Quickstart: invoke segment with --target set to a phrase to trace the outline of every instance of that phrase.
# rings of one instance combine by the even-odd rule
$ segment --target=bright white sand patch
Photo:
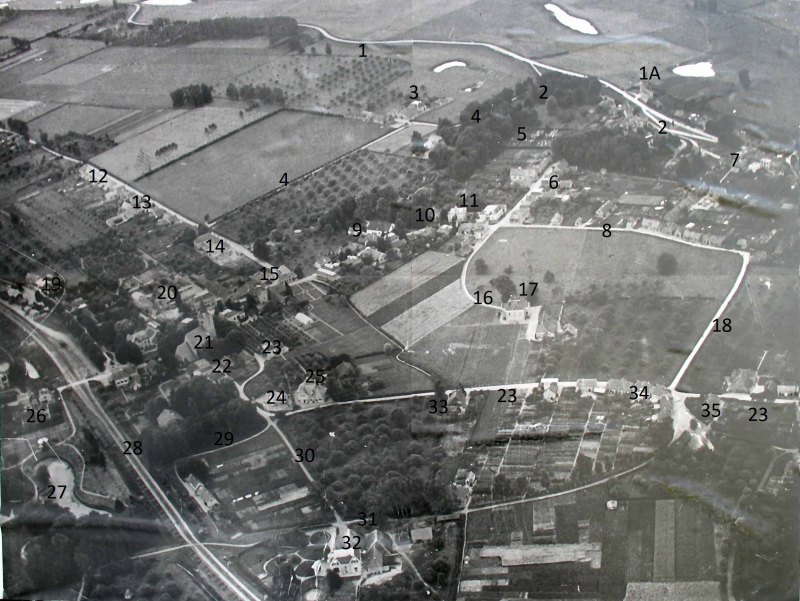
[[[701,62],[699,63],[680,66],[673,69],[673,73],[680,76],[691,77],[712,77],[716,75],[712,65],[710,62]]]
[[[181,6],[191,4],[193,0],[146,0],[142,3],[148,5],[163,6]]]
[[[544,8],[553,13],[556,18],[561,24],[581,33],[589,35],[598,35],[598,31],[587,20],[578,18],[572,16],[556,5],[552,4],[546,4]]]
[[[446,63],[445,63],[438,66],[433,69],[434,73],[439,73],[447,69],[454,67],[466,67],[466,63],[459,61],[451,61]]]

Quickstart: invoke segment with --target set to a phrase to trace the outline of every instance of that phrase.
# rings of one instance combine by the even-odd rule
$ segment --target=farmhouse
[[[396,556],[396,554],[391,552],[392,542],[389,536],[375,529],[365,537],[363,542],[365,549],[362,559],[362,571],[367,576],[382,573],[390,570],[391,566],[385,564],[385,560]]]
[[[313,567],[316,577],[325,576],[329,571],[338,572],[342,578],[352,577],[360,577],[362,573],[362,549],[351,546],[346,549],[339,546],[339,542],[346,537],[349,538],[350,529],[345,530],[346,535],[340,536],[337,527],[337,532],[335,537],[336,545],[328,554],[325,558],[314,562]]]
[[[395,225],[386,221],[380,220],[370,220],[365,223],[366,232],[369,234],[374,234],[381,235],[391,233],[394,229]]]
[[[611,200],[607,200],[599,209],[598,208],[595,214],[598,218],[602,219],[606,218],[612,214],[615,208],[615,204]]]
[[[325,402],[326,387],[316,383],[303,382],[298,387],[294,394],[295,403],[301,404],[320,403]]]
[[[752,393],[756,387],[758,380],[758,376],[756,371],[739,368],[734,371],[731,376],[725,378],[726,387],[728,392],[739,393]]]
[[[131,366],[127,366],[123,368],[115,370],[112,373],[111,379],[117,388],[125,388],[129,386],[134,390],[138,390],[141,386],[141,381],[138,373],[135,367]]]
[[[149,326],[144,329],[126,336],[126,339],[136,345],[142,352],[144,357],[150,359],[155,355],[157,331],[153,327]]]
[[[464,222],[467,218],[468,211],[467,207],[455,206],[450,208],[447,215],[448,222],[452,222],[454,218],[457,224]]]
[[[581,396],[588,396],[593,393],[601,391],[597,379],[579,379],[576,384]]]
[[[47,388],[43,388],[39,390],[38,397],[38,401],[40,406],[46,406],[53,401],[52,393]]]
[[[170,409],[164,409],[159,415],[157,419],[158,426],[163,429],[167,429],[173,425],[184,421],[184,418],[178,413]]]
[[[302,313],[297,313],[294,317],[295,321],[302,327],[308,326],[314,323],[312,318]]]
[[[557,402],[560,394],[558,386],[556,382],[552,382],[544,387],[543,397],[545,401],[552,402]]]
[[[507,209],[505,204],[501,204],[497,205],[493,204],[484,208],[482,212],[483,216],[491,223],[497,222],[505,213]]]
[[[526,323],[532,316],[534,312],[532,307],[520,299],[513,299],[501,306],[504,310],[500,313],[500,321],[504,323]]]
[[[197,479],[193,474],[190,474],[184,483],[185,487],[189,490],[190,494],[198,504],[204,512],[208,513],[212,509],[219,505],[219,503],[212,493],[206,488],[204,484]]]

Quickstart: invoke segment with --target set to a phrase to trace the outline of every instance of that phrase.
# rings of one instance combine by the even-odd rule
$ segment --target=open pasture
[[[207,106],[185,112],[137,135],[93,158],[93,162],[126,181],[132,181],[219,139],[269,114],[265,109],[241,113],[237,108],[222,108],[211,106]],[[156,154],[161,149],[175,143],[177,148]]]
[[[202,219],[207,213],[212,219],[243,205],[255,197],[283,185],[279,182],[284,172],[292,180],[380,135],[381,130],[377,125],[308,113],[281,111],[187,157],[183,160],[140,180],[141,187],[155,198],[190,218]]]
[[[427,336],[422,337],[423,329],[409,325],[409,335],[413,336],[414,344],[411,348],[413,360],[424,368],[429,367],[446,376],[448,381],[465,386],[500,384],[507,382],[507,370],[512,361],[514,347],[511,343],[517,339],[523,326],[500,323],[495,311],[473,305],[460,288],[460,283],[456,282],[458,289],[454,291],[453,306],[467,307],[460,314],[443,324]],[[444,305],[441,309],[443,313],[451,314],[452,309]]]
[[[21,113],[29,113],[39,105],[41,104],[36,101],[16,100],[8,99],[0,99],[0,120],[4,120],[16,116]]]
[[[65,101],[118,107],[143,108],[171,108],[170,91],[186,85],[204,83],[211,85],[218,81],[227,81],[242,73],[258,66],[269,59],[261,54],[247,53],[237,49],[208,49],[183,47],[147,48],[109,47],[74,62],[46,76],[52,78],[58,76],[60,71],[66,68],[73,78],[86,78],[81,81],[71,81],[66,75],[55,84],[31,86],[33,90],[40,88]],[[218,95],[223,95],[225,90],[215,90]]]
[[[508,276],[517,292],[512,296],[542,306],[537,322],[546,329],[540,341],[523,341],[528,324],[504,324],[491,307],[475,306],[424,338],[414,336],[415,360],[466,385],[494,384],[533,381],[543,377],[649,378],[658,383],[669,383],[687,355],[680,349],[693,347],[733,284],[741,264],[741,258],[732,253],[708,250],[632,232],[616,232],[604,239],[598,231],[534,228],[501,228],[481,247],[468,266],[467,284],[470,291],[493,289],[492,279]],[[660,275],[656,266],[658,257],[666,252],[677,258],[677,271],[671,275]],[[519,283],[538,283],[533,299],[520,297]],[[577,337],[564,333],[567,324],[576,327]],[[499,290],[493,290],[494,303],[500,305]],[[467,304],[471,300],[459,289]],[[544,280],[549,271],[553,280]],[[481,259],[487,267],[479,267]]]
[[[500,92],[504,88],[513,88],[517,82],[536,75],[531,67],[519,61],[512,60],[486,48],[459,46],[439,46],[427,44],[416,44],[406,59],[411,62],[412,70],[395,79],[392,83],[370,95],[369,100],[377,111],[404,108],[411,102],[410,86],[417,86],[419,99],[430,109],[416,118],[421,121],[436,123],[441,116],[457,121],[459,114],[467,104],[474,101],[481,102]],[[457,66],[448,68],[438,73],[434,72],[435,67],[453,61],[465,62],[465,67]],[[433,108],[434,99],[451,99],[450,103],[438,108]]]
[[[75,24],[81,23],[89,17],[85,6],[78,9],[70,11],[56,10],[57,6],[51,1],[40,8],[47,8],[52,10],[37,10],[31,6],[32,2],[26,2],[21,5],[11,4],[11,8],[20,9],[19,13],[12,19],[0,25],[0,36],[15,37],[31,40],[43,37],[50,32],[55,32]]]
[[[711,335],[698,353],[695,360],[682,381],[681,388],[698,392],[710,392],[722,390],[724,386],[724,378],[730,376],[735,368],[758,369],[760,374],[774,376],[781,382],[797,382],[800,378],[800,360],[797,341],[800,336],[800,307],[798,303],[798,277],[794,269],[756,265],[751,264],[741,286],[725,313],[724,318],[731,319],[731,336]]]
[[[0,69],[0,89],[5,97],[33,100],[58,100],[58,95],[66,90],[63,86],[43,85],[31,85],[31,81],[52,71],[57,71],[59,67],[72,63],[103,48],[103,42],[71,39],[52,38],[48,37],[34,42],[30,52],[11,60]]]
[[[266,4],[249,0],[228,0],[224,2],[198,3],[182,6],[156,6],[144,4],[139,18],[148,22],[155,18],[177,19],[190,21],[223,17],[256,17],[280,15],[287,15],[295,18],[300,22],[320,24],[334,34],[345,37],[361,37],[369,39],[382,39],[396,37],[413,23],[420,23],[448,13],[458,7],[468,4],[470,0],[456,0],[452,2],[433,2],[420,5],[405,1],[388,4],[377,3],[371,0],[357,0],[344,4],[334,1],[318,3],[299,3],[288,0],[280,0]],[[237,40],[241,44],[246,44],[249,40]]]
[[[741,258],[730,252],[700,248],[639,233],[617,231],[606,239],[597,231],[521,227],[499,229],[470,262],[466,286],[473,292],[511,267],[514,283],[538,282],[534,303],[559,302],[571,295],[612,282],[619,296],[627,298],[650,297],[656,292],[661,297],[682,299],[699,296],[721,300],[727,295],[741,266]],[[660,275],[657,269],[657,259],[663,253],[672,254],[677,260],[677,271],[670,275]],[[482,258],[488,266],[488,273],[480,274],[475,264]],[[551,284],[543,281],[548,270],[555,276]]]

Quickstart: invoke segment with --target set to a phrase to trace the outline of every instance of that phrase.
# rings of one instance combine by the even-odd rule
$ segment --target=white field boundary
[[[714,321],[720,319],[743,282],[750,260],[750,252],[714,247],[681,239],[673,236],[649,230],[626,228],[618,231],[655,237],[710,251],[726,252],[738,255],[742,258],[742,265],[739,273],[731,289],[715,313],[698,341],[682,365],[675,377],[667,388],[673,391],[676,389],[692,362],[714,327]],[[584,231],[588,230],[602,232],[604,228],[595,226],[557,226],[530,224],[526,225],[522,224],[508,225],[505,219],[510,215],[510,211],[486,237],[479,242],[466,262],[462,274],[462,287],[465,293],[472,299],[466,284],[466,275],[469,264],[476,253],[489,238],[502,228],[537,229],[560,229]]]

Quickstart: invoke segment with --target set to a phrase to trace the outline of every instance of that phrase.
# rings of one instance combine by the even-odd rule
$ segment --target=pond
[[[58,505],[67,509],[77,518],[88,515],[95,510],[100,514],[111,515],[107,512],[94,509],[83,504],[74,496],[75,478],[74,473],[71,467],[67,464],[62,462],[58,459],[51,459],[42,460],[41,465],[45,465],[47,469],[50,483],[57,488],[54,494],[55,499],[47,499],[47,502],[53,502]],[[52,489],[46,488],[39,493],[45,497]],[[62,498],[61,496],[62,489],[57,487],[62,486],[67,486]]]

